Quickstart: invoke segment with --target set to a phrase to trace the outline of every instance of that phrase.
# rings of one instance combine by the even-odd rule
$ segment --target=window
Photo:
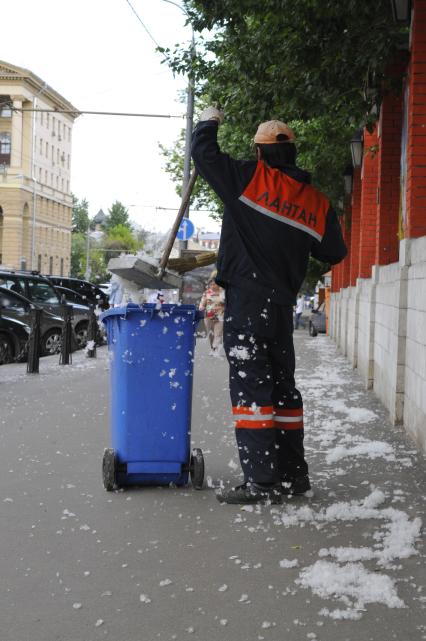
[[[42,255],[40,254],[38,254],[37,267],[38,271],[41,272],[42,270]]]
[[[53,274],[53,258],[52,255],[49,259],[49,274]]]
[[[46,158],[48,158],[49,146],[47,141],[45,144],[45,154]]]
[[[42,170],[43,169],[39,168],[39,183],[43,182],[42,181]]]
[[[64,258],[61,258],[60,261],[60,276],[63,276],[64,274]]]
[[[18,297],[13,295],[12,290],[10,294],[11,295],[5,294],[2,291],[0,294],[0,307],[8,308],[6,310],[13,312],[18,315],[21,316],[25,314],[29,308],[29,305],[26,305],[25,302]]]
[[[8,289],[13,292],[16,292],[22,295],[25,295],[25,291],[23,287],[21,285],[18,279],[14,279],[9,277],[4,276],[0,276],[0,286]]]
[[[0,155],[10,155],[11,151],[11,134],[7,132],[3,132],[1,133],[0,134]]]
[[[44,154],[43,153],[43,139],[40,138],[39,144],[40,150],[40,155]]]
[[[12,111],[9,103],[4,104],[4,97],[0,97],[0,103],[2,103],[2,105],[0,108],[0,117],[3,118],[11,118],[12,116]]]
[[[30,279],[28,282],[28,286],[29,298],[34,302],[56,304],[60,301],[54,289],[49,283]],[[53,267],[53,257],[50,257],[49,262]]]
[[[43,125],[44,115],[44,114],[41,110],[40,115],[40,124]]]
[[[55,134],[55,126],[56,122],[55,117],[52,117],[52,133]]]
[[[49,129],[50,121],[50,115],[47,111],[46,116],[46,125],[47,129]]]

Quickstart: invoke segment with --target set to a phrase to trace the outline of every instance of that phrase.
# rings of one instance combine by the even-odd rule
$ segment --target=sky
[[[165,232],[171,227],[180,203],[174,185],[164,169],[165,161],[158,145],[172,146],[185,124],[185,104],[178,100],[187,83],[185,76],[174,77],[166,64],[161,64],[162,56],[156,52],[154,40],[163,47],[187,42],[191,36],[191,28],[185,25],[185,16],[178,8],[162,0],[131,0],[132,5],[153,38],[140,23],[126,0],[13,0],[2,7],[3,25],[8,25],[1,33],[0,59],[31,70],[80,110],[182,115],[182,118],[165,119],[82,115],[76,119],[73,130],[71,190],[80,199],[87,199],[91,218],[102,208],[106,214],[114,201],[118,200],[126,206],[133,221],[147,230]],[[193,211],[190,215],[195,225],[207,231],[217,231],[219,226],[206,213]]]

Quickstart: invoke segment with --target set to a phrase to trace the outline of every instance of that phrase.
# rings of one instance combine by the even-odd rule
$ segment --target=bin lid
[[[195,321],[197,321],[204,317],[204,313],[198,310],[195,305],[188,304],[168,303],[164,303],[158,308],[156,303],[144,303],[141,305],[134,303],[129,303],[125,306],[115,307],[104,312],[100,315],[100,319],[104,321],[108,318],[116,316],[125,317],[134,314],[142,313],[144,314],[148,313],[152,316],[155,314],[166,313],[169,315],[192,315]]]

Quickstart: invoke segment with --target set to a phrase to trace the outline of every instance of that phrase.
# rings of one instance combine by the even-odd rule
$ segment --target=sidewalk
[[[0,494],[2,581],[0,608],[3,641],[137,641],[174,640],[221,641],[384,641],[426,640],[425,545],[419,534],[425,520],[426,462],[402,431],[391,426],[384,410],[371,392],[364,391],[356,374],[326,336],[310,338],[304,330],[295,333],[298,385],[305,399],[307,457],[311,467],[312,496],[286,499],[283,506],[243,508],[218,504],[213,487],[238,483],[240,476],[228,399],[226,361],[208,357],[206,340],[198,340],[195,373],[192,433],[194,446],[203,448],[206,463],[207,489],[146,488],[106,493],[102,488],[101,463],[103,448],[108,445],[108,361],[106,348],[101,348],[95,361],[77,353],[72,366],[58,366],[56,356],[40,360],[40,376],[25,374],[25,364],[0,367]]]

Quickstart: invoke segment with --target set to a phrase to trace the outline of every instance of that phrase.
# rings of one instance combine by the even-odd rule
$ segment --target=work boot
[[[284,476],[281,480],[282,494],[287,495],[300,495],[304,494],[311,489],[310,481],[308,475],[303,475],[295,477]]]
[[[235,504],[247,504],[264,503],[278,504],[282,503],[281,484],[267,485],[263,485],[251,482],[250,484],[248,482],[229,490],[225,490],[215,495],[220,503]]]

